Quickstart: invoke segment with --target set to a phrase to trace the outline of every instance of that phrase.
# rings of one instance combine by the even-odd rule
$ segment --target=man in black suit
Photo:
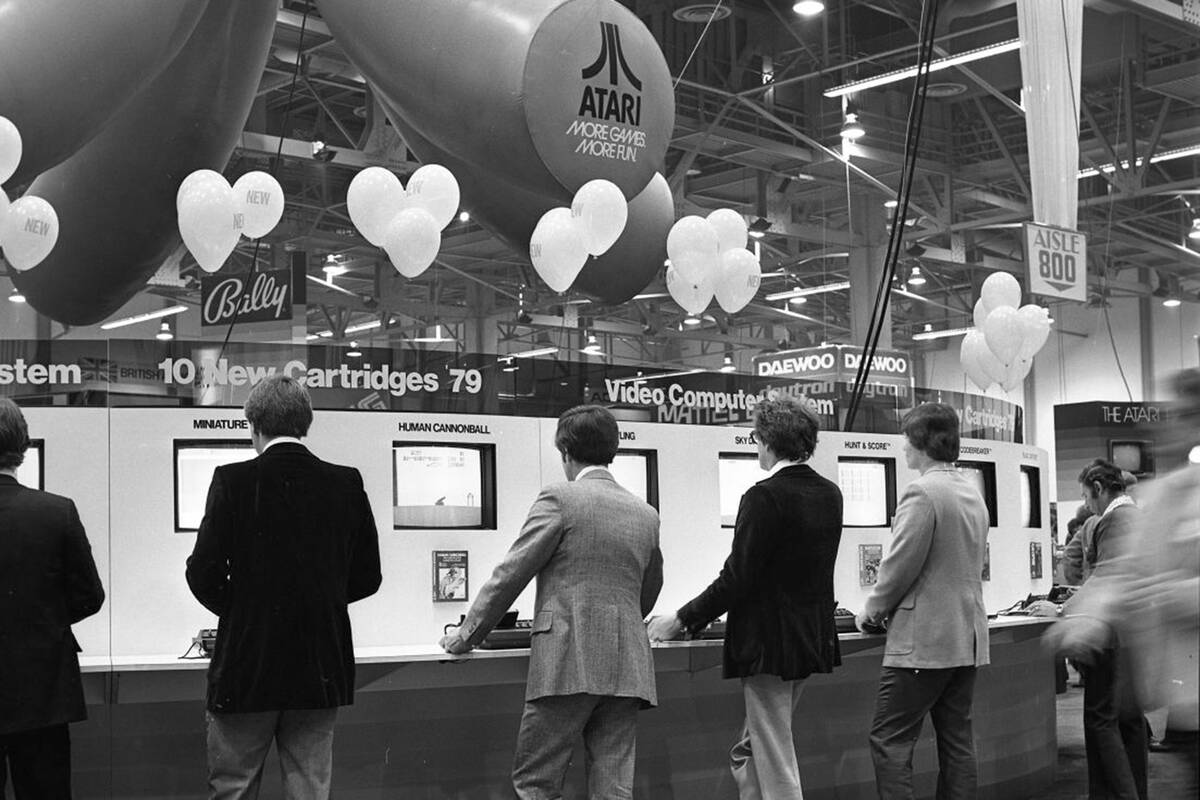
[[[337,707],[353,703],[355,664],[348,604],[374,594],[381,582],[377,531],[358,470],[320,461],[298,441],[307,434],[313,415],[307,391],[290,377],[272,376],[253,387],[244,407],[258,458],[217,468],[213,476],[205,512],[185,574],[195,598],[220,618],[214,656],[208,672],[208,745],[210,797],[217,798],[255,796],[266,756],[274,739],[278,749],[287,798],[328,798],[332,766],[332,739]]]
[[[79,515],[72,500],[21,486],[15,477],[29,443],[27,424],[15,402],[0,397],[0,797],[4,796],[9,770],[17,797],[59,799],[71,797],[71,767],[68,723],[87,719],[78,660],[79,648],[70,626],[99,611],[105,596]]]
[[[843,503],[840,488],[805,464],[815,449],[819,424],[816,415],[801,400],[782,398],[758,403],[753,422],[760,466],[771,474],[743,494],[736,519],[732,551],[718,577],[701,594],[681,608],[675,616],[652,619],[649,630],[651,640],[670,640],[686,629],[695,635],[720,614],[728,612],[724,652],[724,677],[742,680],[747,720],[729,756],[741,800],[802,800],[799,771],[791,725],[805,679],[812,673],[828,673],[841,663],[834,614],[833,572],[841,536]]]

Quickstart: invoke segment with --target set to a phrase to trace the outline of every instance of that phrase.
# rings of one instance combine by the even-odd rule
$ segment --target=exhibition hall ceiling
[[[847,251],[885,232],[905,150],[905,122],[914,81],[899,81],[854,95],[865,134],[848,166],[840,156],[843,101],[822,95],[829,88],[915,64],[920,0],[829,0],[824,14],[802,19],[782,0],[699,2],[624,0],[659,41],[676,83],[676,127],[666,162],[679,216],[730,206],[758,222],[764,281],[756,301],[733,317],[712,306],[700,325],[682,325],[685,313],[666,296],[662,274],[630,303],[606,307],[579,295],[556,296],[536,277],[527,259],[469,219],[449,225],[436,265],[414,281],[399,277],[382,252],[359,237],[345,210],[347,185],[361,167],[382,164],[404,177],[419,166],[314,6],[303,0],[282,0],[256,103],[225,175],[270,168],[281,133],[283,159],[276,172],[289,198],[283,223],[265,240],[277,265],[286,251],[307,253],[309,274],[325,280],[327,263],[346,269],[327,286],[309,281],[309,334],[332,330],[332,339],[400,343],[440,323],[453,335],[465,319],[499,319],[500,352],[526,350],[538,341],[572,345],[581,323],[620,340],[627,355],[649,362],[689,364],[701,352],[852,341],[848,291],[813,294],[803,306],[765,299],[773,293],[847,280]],[[1081,179],[1079,224],[1090,240],[1091,303],[1100,307],[1112,297],[1180,291],[1192,303],[1200,286],[1200,251],[1185,235],[1200,212],[1200,157],[1160,158],[1200,143],[1200,28],[1181,21],[1181,5],[1171,0],[1102,0],[1085,3],[1080,138],[1081,160],[1098,167],[1133,156],[1143,165]],[[997,268],[1023,274],[1020,222],[1029,219],[1028,145],[1020,105],[1020,54],[1009,51],[931,75],[914,183],[892,311],[893,345],[944,347],[946,342],[913,343],[910,336],[930,324],[936,329],[966,326],[981,281]],[[1017,37],[1016,4],[1001,0],[941,2],[936,54],[960,53]],[[147,290],[197,303],[199,272],[188,256],[177,253]],[[342,332],[376,319],[384,325],[359,336]],[[900,286],[918,266],[927,283]],[[235,257],[247,264],[254,245],[243,243]],[[311,142],[324,141],[328,151],[314,156]],[[472,350],[483,341],[460,342]]]

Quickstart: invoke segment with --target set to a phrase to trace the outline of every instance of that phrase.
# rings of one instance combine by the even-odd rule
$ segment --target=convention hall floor
[[[1057,696],[1057,727],[1059,751],[1057,776],[1053,785],[1029,800],[1084,800],[1088,797],[1086,759],[1082,724],[1083,690],[1072,681],[1067,692]],[[1149,756],[1149,778],[1148,795],[1150,800],[1193,800],[1197,797],[1196,790],[1189,782],[1193,773],[1184,754],[1177,752],[1151,752]],[[1164,715],[1160,713],[1149,715],[1156,734],[1161,735]]]

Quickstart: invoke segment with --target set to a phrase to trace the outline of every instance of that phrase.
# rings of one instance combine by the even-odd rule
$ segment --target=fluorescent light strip
[[[182,313],[187,310],[187,306],[183,305],[176,305],[165,309],[132,316],[102,324],[100,327],[103,330],[110,330]]]
[[[382,323],[380,320],[376,319],[371,321],[347,327],[344,332],[347,334],[356,333],[381,327]]]
[[[1016,38],[935,60],[929,64],[928,72],[935,72],[995,55],[1020,49],[1022,40]],[[918,67],[914,66],[882,74],[875,77],[853,82],[827,90],[823,93],[826,98],[833,98],[854,93],[914,77],[918,74]]]
[[[1164,151],[1151,156],[1150,163],[1155,163],[1200,155],[1200,144]],[[1116,168],[1114,164],[1110,163],[1094,168],[1081,169],[1077,174],[1077,178],[1081,178],[1097,176],[1102,172],[1109,173],[1114,172]],[[1136,166],[1141,167],[1145,160],[1139,156],[1136,160]],[[1129,165],[1128,160],[1123,160],[1120,165],[1124,169],[1128,169]]]
[[[799,288],[771,294],[764,297],[768,301],[772,301],[802,297],[823,293],[843,290],[850,288],[850,281],[842,281],[815,287]]]
[[[518,358],[530,358],[538,356],[555,354],[560,349],[554,345],[510,354],[510,356]]]
[[[964,335],[974,329],[969,327],[949,329],[935,331],[929,331],[913,334],[912,339],[915,341],[954,337]]]

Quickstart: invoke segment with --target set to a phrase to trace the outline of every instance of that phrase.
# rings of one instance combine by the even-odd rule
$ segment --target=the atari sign
[[[655,172],[660,170],[674,122],[674,105],[670,74],[656,42],[640,20],[617,3],[605,4],[600,15],[592,2],[565,2],[552,11],[539,27],[525,65],[525,107],[530,134],[539,155],[565,188],[572,190],[600,174],[617,184],[628,197],[640,193]]]

